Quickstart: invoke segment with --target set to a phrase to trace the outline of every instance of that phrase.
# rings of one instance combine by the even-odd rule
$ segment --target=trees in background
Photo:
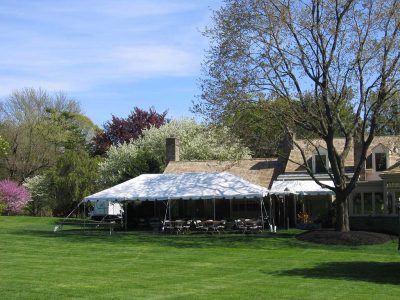
[[[31,192],[31,200],[26,208],[27,212],[33,215],[48,216],[46,215],[65,216],[85,197],[95,192],[98,188],[97,183],[99,162],[101,158],[90,156],[88,152],[83,150],[66,150],[63,154],[58,157],[55,165],[41,175],[39,175],[29,178],[25,181],[24,186]]]
[[[154,108],[150,108],[148,111],[135,107],[128,116],[127,118],[121,118],[113,115],[111,120],[106,122],[104,125],[104,131],[98,131],[93,141],[92,149],[92,153],[96,155],[102,155],[109,149],[111,145],[116,145],[138,139],[142,134],[143,130],[147,129],[153,126],[157,128],[163,125],[167,122],[166,116],[167,112],[159,113],[154,110]]]
[[[26,179],[23,184],[28,191],[30,192],[31,196],[31,201],[29,201],[24,210],[30,215],[37,216],[53,216],[52,205],[53,200],[50,196],[50,185],[48,179],[45,175],[41,174],[42,175],[37,175]]]
[[[227,127],[201,125],[191,120],[187,120],[166,122],[166,112],[159,114],[153,108],[146,112],[136,107],[127,119],[114,117],[106,124],[104,133],[98,134],[95,139],[102,136],[104,142],[96,144],[104,150],[110,145],[106,159],[94,154],[98,153],[100,148],[91,148],[93,138],[100,130],[85,116],[80,111],[79,104],[62,94],[50,95],[42,90],[24,89],[15,92],[3,102],[0,108],[0,133],[6,142],[0,144],[4,153],[0,166],[5,172],[2,177],[12,178],[23,184],[31,193],[31,200],[26,207],[26,211],[33,215],[52,215],[61,216],[67,214],[86,196],[101,188],[113,185],[144,173],[162,173],[166,164],[165,157],[166,151],[165,146],[166,138],[173,136],[180,138],[181,158],[187,160],[215,159],[219,160],[249,158],[251,153]]]
[[[4,158],[8,153],[10,149],[10,146],[8,142],[0,135],[0,158]]]
[[[400,98],[399,93],[396,93],[395,100],[385,104],[382,114],[378,116],[376,133],[380,135],[400,135]]]
[[[27,88],[13,92],[5,101],[0,103],[0,135],[9,143],[9,150],[7,155],[1,159],[0,166],[3,172],[3,176],[20,182],[41,172],[54,165],[57,158],[66,149],[74,149],[84,147],[87,142],[93,138],[96,127],[89,119],[81,114],[79,103],[62,93],[51,95],[40,89]]]
[[[9,180],[2,180],[0,183],[0,213],[12,214],[16,214],[21,212],[24,207],[30,199],[30,194],[24,186],[20,185],[16,182]]]
[[[396,0],[385,1],[381,0],[332,0],[322,1],[228,0],[223,7],[214,13],[214,24],[206,33],[212,42],[205,63],[205,75],[202,81],[202,93],[200,102],[195,106],[195,110],[204,113],[209,119],[219,121],[226,112],[231,112],[243,102],[256,102],[262,99],[281,99],[288,108],[275,113],[275,120],[288,134],[293,131],[292,124],[302,129],[302,136],[317,151],[317,146],[313,142],[314,138],[322,139],[326,144],[330,166],[324,167],[334,183],[333,187],[322,184],[314,175],[306,159],[302,165],[318,184],[336,192],[337,228],[342,231],[349,231],[349,224],[347,198],[354,188],[364,164],[367,151],[377,131],[387,120],[384,116],[391,113],[388,108],[393,107],[399,83],[400,65],[400,2]],[[361,148],[360,156],[354,163],[355,167],[354,174],[349,177],[345,172],[344,163],[350,152],[354,136],[358,137]],[[345,139],[344,149],[336,148],[333,142],[334,136],[341,136]],[[304,156],[303,149],[295,143]]]
[[[277,111],[286,109],[285,103],[278,98],[270,101],[262,100],[255,102],[239,102],[232,111],[225,111],[218,122],[228,127],[232,133],[242,140],[243,144],[249,148],[252,152],[254,157],[269,157],[276,156],[279,149],[280,144],[284,137],[285,133],[280,124],[276,122],[275,117]]]
[[[45,181],[38,180],[36,188],[33,192],[36,200],[36,196],[43,190],[43,183],[48,190],[47,194],[45,198],[50,200],[50,206],[54,215],[59,216],[64,216],[70,212],[83,198],[97,191],[97,184],[99,161],[101,159],[91,157],[86,151],[80,150],[69,150],[58,157],[56,164],[45,173]]]
[[[20,183],[24,182],[24,186],[33,194],[31,200],[26,206],[26,212],[35,215],[42,215],[63,214],[85,195],[94,191],[99,160],[88,155],[90,144],[98,128],[92,121],[81,113],[79,103],[62,93],[52,95],[41,89],[26,88],[16,91],[0,104],[0,134],[4,141],[0,138],[0,151],[4,154],[0,156],[0,166],[2,170],[2,177],[14,179]]]
[[[165,157],[166,151],[166,138],[173,136],[179,138],[180,142],[180,158],[183,160],[204,160],[211,159],[220,160],[250,158],[251,154],[250,150],[241,144],[240,140],[235,137],[226,127],[217,127],[201,125],[192,120],[174,120],[158,128],[152,127],[143,131],[142,136],[136,140],[111,147],[107,153],[107,157],[100,165],[99,179],[102,186],[108,187],[144,173],[159,173],[163,171],[166,165]]]

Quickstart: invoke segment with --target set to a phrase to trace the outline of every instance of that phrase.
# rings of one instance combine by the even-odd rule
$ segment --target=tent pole
[[[84,233],[86,230],[86,200],[84,203],[84,210],[83,214],[84,220]]]
[[[169,201],[167,201],[166,208],[165,212],[163,225],[162,228],[163,233],[165,229],[165,223],[167,218],[167,214],[169,205]]]
[[[128,212],[127,207],[127,203],[125,200],[124,205],[124,228],[126,232],[127,230],[127,220],[128,214],[127,216]]]
[[[169,221],[172,221],[171,214],[171,206],[170,199],[168,199],[168,207],[169,217]]]
[[[215,222],[215,198],[213,198],[213,219]]]
[[[285,229],[287,229],[287,225],[286,214],[287,213],[286,210],[286,201],[285,196],[286,196],[284,193],[283,200],[283,209],[284,225]]]
[[[298,195],[296,195],[298,194],[294,195],[294,225],[296,228],[297,224],[297,207]]]
[[[260,204],[261,214],[262,228],[264,231],[264,220],[263,209],[263,205],[262,198],[260,198]]]
[[[67,215],[68,216],[64,218],[63,221],[67,220],[75,211],[76,210],[77,210],[82,202],[84,202],[84,200],[82,200],[82,201],[78,203],[78,205]]]
[[[274,230],[273,226],[275,225],[274,220],[275,222],[275,216],[272,214],[274,213],[272,205],[273,204],[272,202],[272,198],[270,193],[269,196],[269,211],[270,225],[270,229],[272,233]]]

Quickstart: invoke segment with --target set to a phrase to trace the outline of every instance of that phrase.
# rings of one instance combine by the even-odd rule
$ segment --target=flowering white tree
[[[28,204],[26,208],[27,212],[32,215],[40,216],[47,215],[51,215],[51,201],[49,193],[50,185],[48,180],[45,175],[35,175],[37,176],[26,178],[23,184],[26,189],[30,192],[31,196],[31,200]]]
[[[207,160],[205,159],[220,160],[251,158],[250,150],[242,145],[239,140],[234,137],[227,128],[211,127],[199,124],[192,120],[175,120],[158,128],[152,127],[143,131],[143,136],[137,140],[111,147],[107,153],[107,158],[100,164],[100,181],[102,185],[109,186],[120,182],[127,179],[127,175],[136,176],[143,170],[150,173],[152,170],[146,166],[143,169],[139,168],[132,172],[133,164],[141,164],[143,159],[149,159],[160,164],[159,171],[161,173],[165,166],[165,156],[166,150],[165,142],[168,137],[177,137],[180,141],[180,157],[184,160]],[[158,170],[153,168],[153,173]]]

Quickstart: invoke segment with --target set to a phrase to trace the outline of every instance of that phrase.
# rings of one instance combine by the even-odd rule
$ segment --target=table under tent
[[[269,193],[272,214],[271,217],[276,225],[283,228],[296,227],[297,225],[299,216],[304,217],[316,216],[320,217],[323,214],[327,214],[332,204],[332,196],[335,196],[334,192],[327,188],[323,188],[313,180],[290,180],[286,181],[274,181]],[[333,181],[321,181],[321,183],[329,186],[333,186]],[[310,222],[313,220],[307,220]]]
[[[85,206],[86,213],[92,207],[99,206],[99,203],[105,203],[105,207],[112,203],[119,203],[123,208],[123,226],[126,230],[129,226],[130,215],[140,220],[140,208],[145,214],[147,224],[152,224],[153,229],[159,227],[165,231],[167,225],[179,220],[195,220],[206,219],[216,227],[221,219],[233,219],[238,217],[241,209],[248,214],[241,217],[257,217],[263,229],[268,218],[268,209],[264,203],[264,199],[268,194],[268,189],[254,184],[227,172],[216,172],[210,173],[206,172],[186,173],[144,174],[122,183],[84,198],[81,204]]]

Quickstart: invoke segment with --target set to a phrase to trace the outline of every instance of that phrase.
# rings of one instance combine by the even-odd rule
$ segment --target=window
[[[362,213],[361,199],[361,195],[362,194],[358,193],[354,195],[353,200],[353,214],[358,215]]]
[[[364,214],[369,215],[371,215],[373,213],[372,198],[372,193],[364,193]]]
[[[372,159],[372,155],[371,153],[368,157],[367,155],[366,162],[366,169],[371,169],[373,168]]]
[[[386,170],[387,166],[386,161],[386,153],[375,153],[375,170],[378,171],[382,171]]]
[[[393,214],[394,212],[393,208],[394,208],[393,202],[393,198],[392,193],[388,192],[390,193],[387,193],[387,202],[388,200],[387,206],[388,210],[388,214]]]
[[[325,164],[326,164],[327,156],[322,154],[320,155],[315,155],[315,173],[326,173],[326,169]]]
[[[384,204],[383,193],[375,193],[375,214],[380,215],[382,215],[384,212]]]
[[[319,148],[316,148],[311,157],[312,163],[312,169],[313,173],[325,173],[329,172],[329,167],[330,167],[328,158],[328,154],[327,149],[326,149],[322,147],[317,147]]]
[[[361,192],[353,194],[352,199],[352,207],[350,211],[352,215],[378,215],[376,216],[387,214],[397,214],[395,202],[395,193],[389,191],[386,195],[387,197],[385,200],[383,192]],[[385,201],[387,199],[387,205]]]

